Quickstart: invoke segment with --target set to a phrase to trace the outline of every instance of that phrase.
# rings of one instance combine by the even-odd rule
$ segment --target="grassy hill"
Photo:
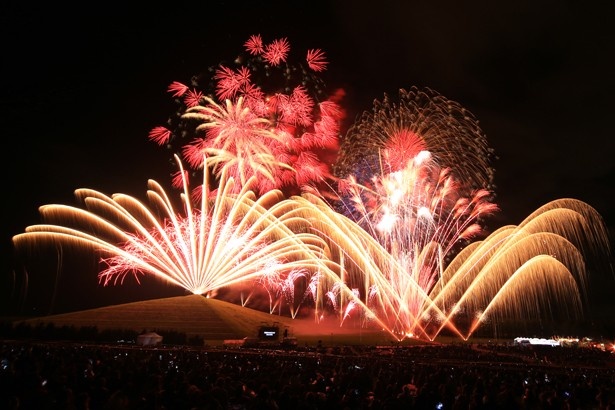
[[[278,325],[281,332],[287,328],[289,336],[297,338],[297,342],[302,345],[316,345],[319,341],[327,345],[393,344],[390,336],[381,331],[355,328],[329,323],[317,323],[312,319],[295,319],[274,315],[214,299],[210,299],[197,295],[189,295],[122,304],[70,313],[51,315],[21,321],[32,326],[52,323],[55,327],[69,326],[77,328],[97,326],[99,331],[106,330],[126,329],[138,332],[167,330],[185,333],[189,338],[194,336],[203,338],[207,344],[219,344],[228,339],[240,339],[257,336],[259,327],[263,325]]]

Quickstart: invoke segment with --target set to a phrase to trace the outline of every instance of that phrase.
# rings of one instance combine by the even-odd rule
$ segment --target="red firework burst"
[[[257,188],[260,193],[277,187],[292,195],[306,189],[323,188],[323,182],[331,178],[330,164],[334,162],[339,146],[338,140],[340,124],[345,114],[338,104],[343,93],[337,92],[330,96],[325,95],[323,81],[314,73],[324,71],[327,64],[323,50],[310,48],[305,61],[307,68],[287,63],[292,48],[286,38],[277,39],[265,45],[260,35],[253,35],[243,44],[247,55],[235,60],[236,68],[222,63],[215,69],[208,89],[202,87],[194,81],[192,88],[174,80],[167,91],[182,104],[179,117],[170,128],[159,126],[152,129],[148,139],[160,145],[176,145],[181,138],[179,150],[192,169],[202,169],[203,152],[212,158],[215,174],[225,167],[230,167],[231,176],[243,182],[252,175],[264,176]],[[227,112],[223,114],[219,107],[226,107]],[[266,130],[267,138],[262,138]]]

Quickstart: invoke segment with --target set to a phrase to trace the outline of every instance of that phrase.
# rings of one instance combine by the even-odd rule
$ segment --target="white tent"
[[[162,343],[163,337],[160,335],[154,332],[147,332],[149,333],[144,333],[139,335],[137,338],[137,345],[148,346],[154,346]]]

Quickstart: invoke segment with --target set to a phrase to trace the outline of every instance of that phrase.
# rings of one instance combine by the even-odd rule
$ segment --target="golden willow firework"
[[[316,299],[318,308],[323,311],[329,306],[335,306],[342,322],[351,315],[364,317],[366,322],[374,323],[399,339],[411,336],[432,340],[443,332],[467,339],[486,321],[509,321],[524,318],[538,318],[551,323],[556,320],[580,318],[587,300],[584,256],[574,243],[583,243],[586,251],[598,253],[609,248],[601,216],[586,203],[571,199],[553,201],[534,213],[519,225],[502,227],[483,240],[474,242],[465,248],[432,279],[434,285],[427,288],[421,278],[422,271],[433,257],[434,247],[426,247],[420,250],[410,271],[404,260],[393,256],[379,242],[348,218],[334,211],[318,197],[305,194],[300,200],[312,204],[312,228],[330,244],[333,256],[344,268],[341,280],[346,286],[342,288],[324,278],[319,285],[321,289]],[[336,289],[350,288],[352,292],[337,293]]]
[[[250,188],[250,180],[235,194],[235,181],[223,171],[217,189],[212,190],[206,172],[202,187],[200,206],[194,208],[188,184],[184,178],[184,191],[181,195],[181,209],[177,210],[164,190],[156,181],[150,180],[147,194],[151,207],[131,196],[117,193],[111,197],[90,189],[78,189],[75,195],[82,200],[86,209],[63,205],[47,205],[39,208],[43,219],[50,223],[30,226],[25,233],[13,237],[16,247],[35,246],[57,243],[92,249],[101,254],[106,267],[98,276],[104,285],[120,283],[131,273],[138,281],[138,275],[152,275],[196,294],[212,295],[220,289],[238,285],[261,284],[269,292],[281,290],[288,292],[289,278],[309,280],[314,274],[339,276],[335,265],[330,263],[324,240],[307,232],[309,225],[307,220],[297,217],[297,202],[285,200],[279,191],[271,191],[257,198]]]

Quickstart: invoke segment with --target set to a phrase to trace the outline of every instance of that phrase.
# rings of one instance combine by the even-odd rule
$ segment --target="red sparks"
[[[159,145],[164,145],[168,143],[170,139],[171,135],[171,131],[165,127],[161,126],[157,126],[150,131],[148,135],[149,139]]]
[[[298,124],[306,126],[311,125],[312,121],[311,114],[314,104],[313,100],[308,95],[304,87],[300,86],[295,88],[290,96],[283,94],[277,94],[278,106],[278,110],[282,122],[286,122],[294,125]]]
[[[203,156],[206,146],[207,146],[205,140],[200,138],[197,138],[190,143],[184,146],[182,150],[183,152],[183,157],[191,168],[198,169],[202,167],[203,163]]]
[[[391,170],[394,171],[405,168],[409,160],[411,160],[417,156],[420,152],[426,150],[427,146],[424,140],[417,134],[407,129],[401,129],[390,136],[385,145],[384,154],[385,157]]]
[[[186,181],[188,176],[188,171],[184,170],[182,173],[182,171],[178,171],[172,174],[172,185],[173,187],[182,189],[184,184],[184,181]]]
[[[199,91],[193,90],[189,90],[186,94],[184,98],[184,102],[187,107],[189,108],[197,106],[201,104],[201,100],[203,96],[203,93]]]
[[[290,97],[290,101],[294,111],[295,112],[296,122],[297,123],[304,126],[310,126],[312,123],[312,115],[311,115],[314,105],[314,101],[309,96],[305,87],[303,86],[297,86],[293,91]]]
[[[245,105],[256,115],[260,117],[267,118],[271,117],[275,113],[274,100],[266,97],[264,95],[258,88],[255,88],[253,93],[246,96]]]
[[[285,38],[275,40],[270,44],[266,46],[263,58],[268,62],[274,66],[278,66],[280,63],[285,62],[288,54],[290,50],[290,44],[286,38]]]
[[[341,100],[343,96],[338,98],[337,93],[327,101],[320,103],[320,109],[323,115],[332,118],[336,120],[340,120],[344,118],[344,112],[341,107],[337,104],[337,100]]]
[[[308,49],[306,60],[309,68],[316,72],[320,72],[325,70],[328,63],[325,58],[325,54],[322,50],[318,49]]]
[[[320,121],[318,121],[314,124],[315,136],[314,144],[322,148],[332,148],[334,149],[338,147],[338,139],[339,125],[337,120],[327,116],[323,116]]]
[[[214,79],[218,80],[216,87],[216,95],[222,100],[234,98],[238,92],[250,84],[250,71],[248,68],[244,67],[239,68],[236,72],[229,68],[222,66],[216,72]]]
[[[175,81],[169,85],[169,86],[167,90],[168,92],[173,93],[173,97],[180,97],[182,96],[188,91],[189,87],[179,82]]]
[[[297,185],[302,186],[311,182],[312,181],[318,181],[324,179],[328,172],[328,168],[319,159],[313,152],[305,151],[300,153],[294,165],[294,167],[297,171],[296,179]]]
[[[252,55],[258,55],[263,53],[264,51],[263,42],[261,37],[260,34],[256,34],[258,35],[252,35],[244,44],[245,47],[248,52]]]
[[[267,75],[279,73],[274,67],[286,62],[291,46],[286,38],[277,39],[264,46],[261,34],[250,36],[244,44],[246,53],[259,58],[249,58],[235,65],[218,65],[211,77],[213,89],[202,89],[195,80],[190,88],[179,82],[174,82],[167,88],[175,97],[179,97],[187,115],[183,114],[179,121],[191,118],[201,123],[193,129],[158,127],[150,131],[150,139],[161,145],[175,143],[174,138],[181,135],[192,137],[184,139],[180,149],[187,164],[194,169],[201,169],[203,153],[213,158],[210,164],[215,174],[225,167],[239,182],[251,175],[261,174],[260,170],[266,170],[257,186],[260,193],[283,186],[287,193],[293,193],[331,176],[330,167],[335,159],[339,144],[340,121],[345,114],[338,104],[341,95],[339,91],[327,101],[317,104],[315,91],[311,86],[316,77],[302,69],[303,78],[297,78],[282,92],[277,84],[273,87],[257,82],[262,76],[262,71],[268,71]],[[327,63],[321,49],[312,49],[308,51],[308,63],[313,71],[322,71]],[[226,112],[217,108],[219,101],[233,112]],[[288,81],[284,70],[282,81]],[[212,93],[216,96],[215,101],[209,98]],[[258,64],[265,66],[259,70]]]

